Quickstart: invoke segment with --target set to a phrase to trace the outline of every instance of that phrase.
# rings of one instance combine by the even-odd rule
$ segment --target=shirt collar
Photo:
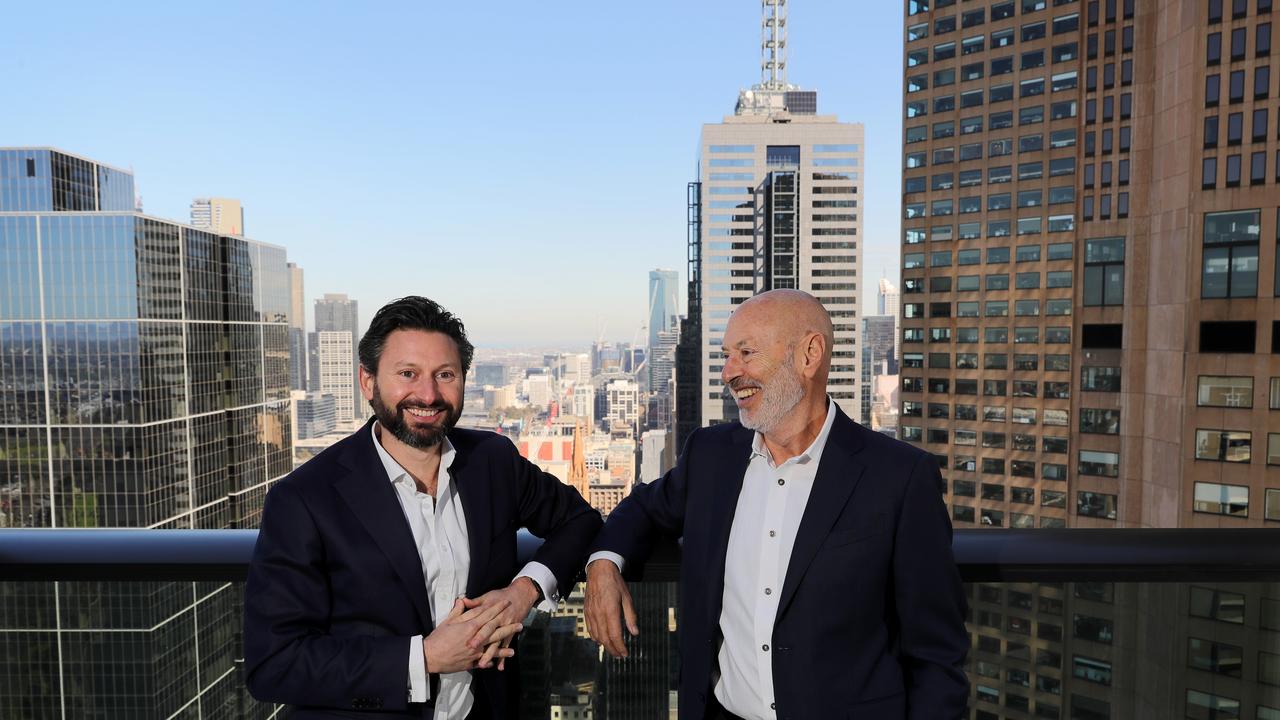
[[[828,396],[828,402],[826,418],[820,431],[811,444],[803,453],[786,462],[806,463],[814,459],[820,459],[836,416],[836,407],[833,399]],[[763,433],[755,432],[752,444],[752,456],[759,456],[772,463],[772,458],[765,444]]]
[[[379,423],[375,422],[370,424],[372,440],[376,451],[390,481],[394,483],[405,477],[409,477],[408,473],[385,449],[379,441],[378,433]],[[442,439],[442,452],[440,466],[442,470],[450,467],[456,455],[455,449],[447,435]]]

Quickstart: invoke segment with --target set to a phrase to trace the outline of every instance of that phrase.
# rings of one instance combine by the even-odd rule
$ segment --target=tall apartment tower
[[[700,422],[704,426],[737,418],[736,406],[720,384],[721,350],[726,322],[737,305],[758,293],[777,288],[797,288],[818,297],[832,314],[836,338],[828,392],[850,417],[859,417],[860,371],[858,356],[859,279],[861,263],[859,191],[864,133],[862,124],[839,122],[835,116],[816,115],[816,92],[802,90],[786,82],[786,0],[766,0],[762,4],[762,81],[740,94],[734,115],[702,128],[697,188],[690,188],[691,201],[697,197],[698,269],[689,278],[699,277],[701,368]]]
[[[290,387],[294,390],[308,390],[308,361],[306,349],[304,271],[294,263],[288,263],[290,301],[289,330]]]
[[[882,278],[879,282],[877,296],[877,314],[881,316],[888,316],[893,318],[894,326],[893,352],[895,365],[901,360],[900,329],[899,317],[901,313],[901,295],[899,289],[890,281],[886,278]],[[890,374],[896,374],[896,368]]]
[[[316,390],[319,394],[333,396],[335,403],[335,414],[337,425],[340,429],[351,427],[360,417],[356,414],[357,402],[357,386],[352,383],[352,359],[354,351],[352,344],[352,334],[344,331],[323,331],[312,334],[315,345],[318,371],[315,377]]]
[[[285,249],[231,235],[214,233],[135,212],[132,174],[51,148],[0,148],[0,488],[0,527],[217,529],[257,527],[267,487],[292,469],[287,333],[288,287]],[[0,582],[0,716],[5,717],[205,717],[268,714],[244,693],[239,673],[240,587],[231,583],[121,582]]]
[[[1279,165],[1271,0],[1089,0],[905,0],[901,435],[939,458],[956,527],[1247,527],[1280,520],[1280,265],[1276,264]],[[1280,683],[1280,648],[1249,626],[1271,602],[1250,592],[1181,587],[1172,601],[1138,603],[1133,586],[1078,582],[1073,588],[979,586],[974,605],[976,717],[1058,717],[1280,717],[1280,696],[1257,683]],[[1209,634],[1205,595],[1238,605],[1240,632]],[[1023,661],[1029,636],[1051,661],[1040,668]],[[1117,621],[1128,613],[1162,629],[1159,637]],[[1016,689],[991,677],[1027,679]]]
[[[678,295],[678,273],[673,270],[656,269],[649,272],[648,323],[648,343],[647,350],[648,372],[647,385],[651,393],[665,393],[675,362],[675,341],[679,341],[678,326],[680,313]]]
[[[359,339],[358,318],[358,303],[344,294],[328,293],[314,302],[314,342],[324,342],[330,354],[324,357],[318,349],[312,351],[310,357],[313,369],[318,373],[327,372],[331,388],[336,368],[333,356],[337,341],[333,339],[323,340],[318,336],[327,332],[349,333],[350,338],[348,359],[351,373],[350,382],[352,389],[350,393],[345,392],[340,396],[338,414],[340,425],[345,422],[353,422],[364,417],[363,407],[364,401],[359,389],[357,371],[359,363],[356,354]],[[341,406],[345,403],[351,407],[349,411]],[[329,392],[317,386],[319,392]]]
[[[239,200],[224,198],[198,198],[193,200],[190,209],[190,220],[193,227],[225,235],[244,235],[244,213]]]

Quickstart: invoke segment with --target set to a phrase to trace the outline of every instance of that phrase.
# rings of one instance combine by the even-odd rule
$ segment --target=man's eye
[[[411,371],[406,370],[400,372],[399,375],[407,379],[411,379],[415,374]]]
[[[451,372],[443,372],[439,373],[437,377],[442,380],[452,380],[455,376],[455,374]]]

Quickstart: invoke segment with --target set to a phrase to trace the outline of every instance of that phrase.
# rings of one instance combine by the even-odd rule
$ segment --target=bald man
[[[724,336],[722,382],[738,404],[740,420],[698,430],[688,439],[675,468],[654,483],[640,485],[615,508],[597,539],[587,569],[586,619],[591,636],[616,658],[628,656],[623,630],[637,636],[636,615],[621,570],[630,562],[642,562],[657,536],[683,538],[679,626],[681,662],[678,715],[683,720],[742,718],[751,720],[837,718],[947,720],[964,716],[969,689],[963,666],[968,646],[964,596],[950,547],[951,528],[941,495],[941,479],[933,456],[862,427],[850,420],[826,394],[834,333],[828,314],[815,298],[797,290],[774,290],[745,301],[731,317]]]

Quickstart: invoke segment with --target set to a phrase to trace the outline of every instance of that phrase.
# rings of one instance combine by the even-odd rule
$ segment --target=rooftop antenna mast
[[[786,42],[787,0],[761,0],[762,4],[761,34],[762,70],[762,88],[770,90],[787,90],[786,69]]]

